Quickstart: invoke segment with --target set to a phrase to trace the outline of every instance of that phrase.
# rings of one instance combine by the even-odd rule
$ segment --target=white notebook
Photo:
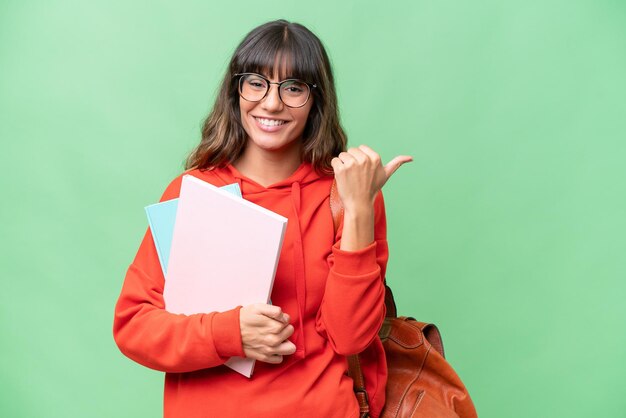
[[[267,303],[270,297],[288,219],[273,212],[221,189],[190,175],[183,176],[165,282],[164,295],[166,310],[173,313],[190,314],[229,310],[239,305],[245,306],[254,303]],[[254,367],[254,359],[233,357],[225,365],[250,378]]]

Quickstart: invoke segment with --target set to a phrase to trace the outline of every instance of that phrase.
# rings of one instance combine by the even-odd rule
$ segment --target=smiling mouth
[[[264,126],[279,126],[284,124],[288,122],[283,120],[269,119],[254,117],[254,119]]]

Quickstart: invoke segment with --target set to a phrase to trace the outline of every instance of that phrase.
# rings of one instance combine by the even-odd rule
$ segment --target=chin
[[[253,146],[266,151],[280,151],[288,149],[297,144],[297,140],[278,140],[270,138],[258,138],[254,139],[249,137],[249,140]]]

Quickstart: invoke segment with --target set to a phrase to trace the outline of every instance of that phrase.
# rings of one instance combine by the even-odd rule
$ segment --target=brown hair
[[[229,65],[213,108],[203,124],[201,142],[189,155],[185,164],[185,169],[208,169],[224,166],[237,160],[243,152],[247,138],[240,119],[239,97],[236,73],[248,72],[273,74],[276,63],[280,68],[276,68],[282,78],[297,78],[317,85],[311,92],[314,100],[303,133],[302,160],[311,163],[318,172],[329,174],[333,171],[329,161],[346,148],[347,138],[340,124],[333,76],[329,60],[321,41],[312,32],[302,25],[284,20],[276,20],[257,27],[247,34],[234,53]]]

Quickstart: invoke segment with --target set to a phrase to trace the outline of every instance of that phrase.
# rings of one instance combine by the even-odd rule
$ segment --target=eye
[[[308,88],[307,84],[301,81],[297,80],[289,80],[282,85],[282,91],[290,95],[298,95],[306,92]]]
[[[254,89],[266,89],[267,85],[266,81],[262,78],[258,76],[254,75],[249,75],[245,77],[244,81],[247,86]]]

